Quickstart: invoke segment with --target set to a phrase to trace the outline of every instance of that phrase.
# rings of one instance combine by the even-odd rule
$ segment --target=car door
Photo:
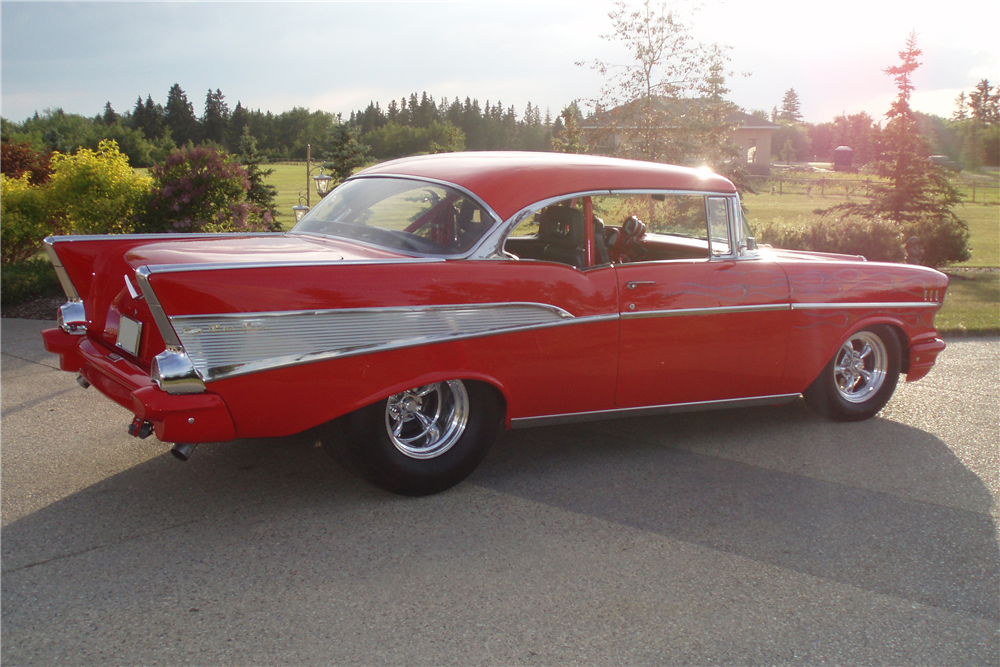
[[[784,371],[790,310],[788,282],[782,269],[759,253],[747,251],[736,197],[705,197],[705,211],[710,240],[705,258],[641,261],[616,265],[620,307],[620,349],[616,404],[623,408],[704,402],[777,394]]]

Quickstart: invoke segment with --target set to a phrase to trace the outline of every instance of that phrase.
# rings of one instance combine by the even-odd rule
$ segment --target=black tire
[[[815,411],[829,418],[840,421],[861,421],[872,417],[882,409],[893,394],[897,384],[901,365],[901,347],[898,337],[891,327],[884,325],[874,325],[855,332],[844,342],[810,386],[803,393],[806,403]]]
[[[414,388],[358,410],[335,421],[321,431],[320,438],[324,450],[335,460],[381,489],[401,495],[420,496],[441,492],[459,483],[472,473],[487,454],[498,432],[503,414],[501,400],[493,388],[481,382],[453,380]]]

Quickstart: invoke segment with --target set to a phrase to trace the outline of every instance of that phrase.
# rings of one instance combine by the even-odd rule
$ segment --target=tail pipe
[[[197,443],[177,443],[171,450],[171,454],[180,461],[188,461],[196,448],[197,448]]]

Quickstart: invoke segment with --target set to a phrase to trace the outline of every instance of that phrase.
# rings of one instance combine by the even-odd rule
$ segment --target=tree
[[[51,153],[33,150],[27,142],[16,143],[9,141],[5,141],[0,144],[0,173],[6,174],[10,179],[20,179],[27,174],[29,185],[40,185],[48,181],[52,172],[50,161]]]
[[[360,142],[357,129],[351,127],[347,124],[340,122],[331,129],[327,143],[327,149],[324,156],[325,161],[324,167],[331,169],[341,181],[346,179],[359,167],[367,163],[369,147]]]
[[[266,181],[267,177],[274,173],[275,169],[266,169],[261,167],[265,160],[258,150],[256,140],[249,132],[245,126],[240,142],[240,148],[239,159],[245,170],[248,182],[247,200],[258,208],[263,221],[270,231],[280,231],[280,226],[277,219],[278,213],[275,201],[277,194],[277,188]]]
[[[837,213],[841,220],[853,216],[869,221],[877,220],[897,228],[908,241],[908,247],[919,247],[920,251],[911,253],[909,261],[935,266],[967,260],[970,256],[968,248],[968,226],[952,210],[961,200],[959,193],[948,181],[942,170],[928,160],[925,139],[919,134],[916,115],[910,106],[910,99],[913,91],[912,74],[922,64],[916,59],[923,53],[917,46],[915,33],[911,33],[904,50],[899,52],[900,64],[886,68],[884,72],[894,78],[898,93],[887,114],[888,122],[883,132],[879,159],[871,166],[878,180],[872,180],[867,201],[850,201],[819,212],[823,215]]]
[[[105,126],[110,126],[121,121],[120,115],[116,113],[109,100],[105,106],[102,115],[100,116],[100,120]]]
[[[206,96],[205,109],[201,122],[202,128],[202,135],[204,140],[213,142],[221,146],[227,146],[227,132],[230,119],[230,111],[221,90],[217,89],[213,92],[210,88]]]
[[[175,142],[179,145],[197,142],[198,138],[198,122],[194,112],[193,106],[180,86],[175,83],[169,90],[163,118],[165,127],[169,129]]]
[[[789,88],[785,93],[782,102],[781,110],[777,115],[778,119],[796,122],[802,121],[802,117],[800,111],[800,102],[797,94],[793,88]]]
[[[560,131],[554,135],[551,141],[551,150],[555,152],[576,154],[584,153],[586,149],[581,142],[581,134],[578,123],[580,115],[578,106],[574,103],[564,108],[560,115],[562,122]]]
[[[595,60],[590,66],[607,79],[599,100],[591,101],[596,110],[589,123],[594,129],[588,130],[588,141],[607,151],[627,157],[675,163],[692,162],[703,163],[719,156],[729,130],[724,117],[736,107],[724,101],[726,47],[696,43],[686,18],[666,4],[645,0],[635,8],[616,0],[611,14],[612,32],[601,38],[624,45],[631,59],[622,65]]]

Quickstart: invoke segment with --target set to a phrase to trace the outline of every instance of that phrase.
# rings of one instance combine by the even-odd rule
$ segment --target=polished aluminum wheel
[[[385,415],[385,425],[391,442],[402,454],[415,459],[431,459],[444,454],[457,442],[465,431],[469,415],[469,398],[464,384],[457,380],[426,385],[391,396],[387,401]]]
[[[880,337],[869,331],[859,331],[846,341],[836,356],[834,366],[834,379],[838,392],[843,399],[852,403],[863,403],[878,391],[884,383],[888,366],[888,355],[885,345]]]

